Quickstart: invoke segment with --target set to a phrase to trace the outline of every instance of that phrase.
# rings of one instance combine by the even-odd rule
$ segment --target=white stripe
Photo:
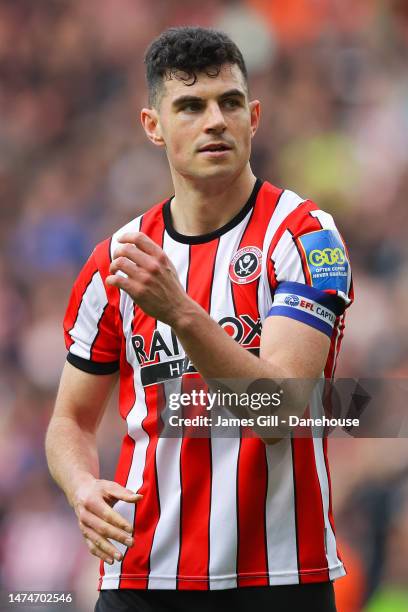
[[[88,360],[91,358],[91,347],[98,333],[98,325],[108,301],[105,288],[99,271],[95,271],[92,279],[83,295],[76,321],[73,328],[68,333],[74,341],[69,350],[73,354]]]
[[[292,234],[286,229],[275,248],[272,254],[272,258],[275,263],[276,276],[278,282],[286,281],[306,283],[306,281],[302,266],[302,261],[295,244],[294,243]]]
[[[324,211],[319,209],[320,210],[316,210],[310,211],[310,215],[319,220],[322,227],[322,229],[327,229],[335,231],[338,235],[338,231],[335,224],[333,217],[328,213]]]
[[[334,534],[329,519],[329,487],[328,480],[324,458],[323,445],[323,441],[321,437],[313,437],[314,452],[316,461],[316,465],[320,486],[322,497],[323,509],[325,528],[326,554],[328,563],[330,579],[334,579],[330,572],[330,568],[335,568],[341,563],[337,555],[335,535]]]
[[[269,585],[282,584],[282,569],[288,575],[285,584],[295,584],[299,582],[297,560],[296,535],[295,507],[294,486],[292,472],[291,439],[285,438],[273,445],[266,445],[266,452],[268,467],[268,484],[266,506],[266,527],[269,579]]]
[[[115,232],[112,237],[111,246],[111,258],[115,250],[120,243],[118,241],[119,238],[126,233],[130,233],[139,232],[143,215],[142,215],[132,220],[128,223]]]
[[[279,199],[275,209],[272,215],[265,233],[263,245],[262,272],[261,277],[263,281],[259,283],[258,294],[259,313],[262,321],[264,320],[268,313],[272,304],[272,299],[267,270],[267,261],[269,248],[276,232],[286,217],[301,204],[304,200],[290,190],[284,190]],[[282,237],[275,249],[280,246],[283,236]],[[273,254],[271,258],[275,261]]]
[[[236,481],[238,457],[240,442],[239,438],[221,438],[211,437],[212,467],[210,523],[209,581],[210,589],[236,588],[237,584],[236,575],[237,551],[237,518]],[[231,284],[228,273],[230,261],[237,250],[251,213],[249,213],[243,221],[235,228],[220,238],[215,265],[214,276],[214,286],[216,290],[212,292],[210,316],[217,321],[226,316],[234,315],[234,306],[232,296]],[[220,580],[221,576],[229,577],[224,580]]]
[[[266,231],[263,246],[263,251],[264,255],[262,264],[263,266],[263,278],[268,283],[266,271],[268,251],[275,234],[283,222],[304,200],[290,190],[285,190],[280,197],[279,201],[272,215]],[[291,234],[286,230],[276,246],[272,254],[272,258],[275,262],[276,257],[276,253],[279,253],[282,247],[281,243],[285,236],[285,233],[288,233],[291,239]]]
[[[240,438],[221,438],[211,437],[212,467],[211,505],[210,520],[210,560],[209,567],[210,589],[231,588],[237,588],[236,572],[237,554],[237,516],[236,481]],[[228,586],[224,586],[219,580],[220,576],[230,575]]]
[[[160,437],[156,449],[156,463],[158,487],[161,514],[155,530],[150,557],[150,570],[148,588],[153,589],[157,588],[176,589],[177,583],[177,569],[180,545],[179,538],[181,490],[179,465],[182,439]],[[189,246],[176,242],[165,231],[163,244],[163,248],[176,268],[182,287],[186,287],[188,268],[188,256]],[[182,383],[181,379],[165,381],[164,385],[165,395],[168,400],[170,393],[180,393]],[[171,330],[169,326],[157,320],[157,327],[168,346],[172,348]],[[161,362],[173,359],[160,352]],[[182,357],[186,354],[179,342],[180,353],[176,357]],[[164,586],[163,577],[167,577]]]
[[[150,557],[150,570],[148,586],[149,589],[161,588],[163,577],[167,577],[165,589],[176,589],[177,581],[177,567],[179,552],[180,498],[181,494],[180,473],[177,458],[180,454],[182,438],[158,438],[156,450],[156,457],[157,475],[161,514],[155,530]],[[166,389],[172,388],[172,392],[180,392],[180,380],[166,382]]]
[[[135,492],[139,490],[143,481],[143,473],[149,437],[140,424],[147,415],[144,390],[140,378],[140,370],[131,340],[132,336],[132,326],[134,311],[134,304],[132,300],[125,292],[120,290],[120,310],[123,321],[123,330],[126,341],[126,355],[128,363],[132,366],[134,373],[134,380],[136,397],[135,402],[127,417],[128,434],[135,440],[135,447],[126,487]],[[104,575],[102,582],[101,589],[114,589],[119,587],[122,562],[114,561],[113,566],[104,562]],[[134,521],[135,505],[119,500],[113,507],[118,512],[132,525]],[[115,541],[114,544],[123,555],[127,550],[126,546]],[[133,224],[133,231],[138,231],[141,219],[139,217],[138,224]],[[115,247],[112,240],[112,252]]]
[[[322,499],[323,512],[325,529],[325,549],[328,565],[330,578],[334,579],[330,572],[337,568],[341,562],[337,555],[335,535],[334,534],[329,519],[329,484],[324,457],[323,442],[322,436],[324,433],[324,427],[313,427],[312,431],[315,461]],[[321,418],[324,414],[322,395],[324,391],[324,376],[323,374],[320,383],[315,385],[309,402],[310,414],[313,419]]]

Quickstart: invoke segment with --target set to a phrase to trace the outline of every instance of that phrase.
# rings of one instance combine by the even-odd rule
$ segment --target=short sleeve
[[[321,331],[330,337],[337,319],[353,301],[352,278],[348,251],[331,215],[320,210],[308,200],[296,209],[287,219],[276,244],[270,254],[273,273],[270,280],[273,297],[273,304],[267,316],[284,316],[298,320]]]
[[[110,258],[110,239],[97,246],[83,267],[74,284],[71,293],[63,324],[66,347],[68,351],[67,360],[76,367],[84,371],[94,374],[109,374],[118,371],[122,339],[118,323],[119,319],[118,306],[113,292],[108,295],[104,282],[109,270]]]

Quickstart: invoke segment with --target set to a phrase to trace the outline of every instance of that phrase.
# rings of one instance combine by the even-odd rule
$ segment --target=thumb
[[[138,494],[122,486],[115,482],[111,481],[106,488],[106,492],[112,497],[119,500],[125,501],[130,503],[134,503],[138,501],[143,498],[143,495]]]

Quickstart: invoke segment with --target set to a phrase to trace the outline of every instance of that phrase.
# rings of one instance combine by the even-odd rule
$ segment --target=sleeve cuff
[[[119,361],[107,362],[96,362],[85,359],[68,352],[67,357],[67,361],[76,368],[88,373],[99,375],[111,374],[119,370]]]

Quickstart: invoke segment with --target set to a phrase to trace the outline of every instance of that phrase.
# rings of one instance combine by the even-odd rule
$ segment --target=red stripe
[[[257,438],[243,438],[239,456],[238,483],[238,497],[239,541],[237,571],[238,575],[238,586],[244,586],[248,583],[248,579],[251,575],[251,586],[265,586],[269,585],[265,515],[265,508],[267,489],[267,464],[265,447],[264,443]]]
[[[303,234],[315,231],[321,230],[322,228],[320,221],[315,217],[309,214],[312,211],[319,210],[316,204],[309,200],[307,200],[300,205],[288,216],[286,225],[291,232],[293,234],[297,237]]]
[[[313,217],[308,214],[311,210],[317,210],[318,208],[312,201],[305,201],[294,209],[282,222],[273,236],[268,250],[267,263],[268,277],[272,290],[275,290],[277,286],[276,278],[273,272],[271,261],[272,254],[285,231],[288,230],[296,238],[300,235],[313,231],[317,229],[321,229],[319,222]],[[308,282],[310,285],[310,276],[306,270],[305,274]],[[303,259],[301,264],[304,264]]]
[[[160,515],[160,506],[156,475],[156,464],[157,428],[159,415],[164,406],[165,398],[162,386],[145,387],[145,402],[147,410],[147,415],[142,423],[142,427],[149,437],[143,474],[142,485],[137,492],[143,494],[143,500],[136,505],[134,520],[134,546],[126,551],[122,563],[121,576],[119,588],[130,588],[126,577],[131,574],[138,576],[139,580],[132,585],[133,588],[147,589],[148,585],[148,579],[150,568],[150,555],[155,531]],[[162,213],[162,205],[155,207],[143,216],[140,231],[147,235],[161,247],[163,243],[164,227]],[[133,330],[144,337],[146,347],[150,347],[153,333],[156,326],[156,320],[144,313],[140,308],[136,307],[133,323]],[[125,393],[129,393],[129,386]]]
[[[126,358],[126,347],[124,346],[121,357],[120,367],[121,377],[119,393],[119,408],[120,414],[123,419],[126,419],[133,406],[135,405],[136,397],[133,378],[134,374],[133,367],[128,362]]]
[[[125,434],[122,444],[120,460],[116,468],[115,476],[114,480],[119,484],[124,487],[126,487],[130,470],[135,445],[135,441],[127,434]]]
[[[324,537],[325,527],[321,491],[315,461],[313,438],[293,438],[292,443],[296,525],[299,576],[300,584],[325,581],[329,581],[329,576]]]
[[[98,322],[95,338],[90,349],[90,360],[97,362],[109,362],[118,360],[122,339],[119,317],[118,301],[119,291],[115,288],[105,286],[108,302]],[[81,271],[74,285],[64,321],[65,339],[68,350],[74,342],[69,333],[75,325],[82,302],[83,297],[96,272],[100,273],[103,284],[109,272],[110,260],[110,238],[99,243]]]
[[[120,456],[116,470],[114,480],[122,486],[126,487],[132,462],[133,452],[134,454],[135,441],[131,437],[126,434],[123,440],[121,450]],[[101,559],[100,564],[99,590],[101,589],[103,578],[105,574],[104,563]]]
[[[98,268],[93,253],[84,265],[73,286],[63,323],[66,348],[69,350],[74,341],[71,337],[69,332],[72,330],[75,325],[84,294]]]
[[[208,580],[209,552],[209,527],[211,500],[211,454],[210,439],[184,438],[181,450],[181,485],[182,491],[181,506],[180,539],[181,544],[178,568],[177,588],[181,590],[193,589],[197,590],[205,590],[209,589]],[[194,584],[186,578],[195,578]],[[194,388],[198,389],[195,383]]]
[[[123,582],[127,574],[133,574],[139,577],[136,588],[148,589],[148,577],[150,570],[150,556],[154,535],[160,516],[160,506],[157,486],[156,473],[157,422],[158,414],[163,407],[165,401],[162,386],[153,386],[146,388],[146,404],[148,408],[148,414],[141,425],[149,437],[149,443],[147,449],[142,485],[137,492],[143,495],[143,500],[137,504],[135,513],[134,530],[134,546],[128,550],[122,563],[122,577],[120,581],[120,588],[126,588]]]
[[[209,534],[211,499],[211,439],[201,438],[191,438],[183,437],[180,460],[181,492],[180,537],[180,551],[178,565],[178,572],[177,588],[181,590],[193,589],[198,590],[207,590],[209,586]],[[187,279],[187,293],[209,313],[210,307],[214,269],[219,240],[215,240],[209,243],[194,245],[190,246],[190,261]],[[207,388],[204,382],[197,376],[188,376],[183,381],[183,393],[193,389]],[[195,582],[187,580],[188,577],[195,577]]]
[[[110,273],[111,256],[110,252],[111,244],[111,239],[108,239],[97,245],[94,251],[94,257],[104,285],[108,300],[108,303],[98,324],[98,332],[93,342],[91,350],[91,360],[102,362],[116,360],[121,349],[123,338],[123,332],[122,323],[120,317],[119,302],[120,292],[118,288],[105,285],[105,279]]]
[[[124,341],[123,330],[123,326],[119,308],[120,292],[118,289],[105,285],[108,299],[115,314],[115,324],[118,330],[118,334],[122,341],[121,364],[121,380],[119,396],[119,412],[124,419],[135,402],[135,397],[133,375],[133,369],[128,362],[126,358],[126,345]],[[126,487],[131,466],[135,443],[135,441],[126,433],[122,443],[120,455],[115,473],[114,480],[124,487]],[[111,238],[97,246],[94,253],[103,281],[109,273],[109,268],[111,261]],[[100,570],[99,589],[101,588],[104,575],[105,575],[104,562],[100,561]]]
[[[251,574],[251,585],[264,586],[269,585],[268,571],[265,506],[267,490],[267,463],[264,443],[258,438],[243,438],[241,441],[237,473],[237,521],[238,529],[237,562],[238,586],[248,585],[248,578]],[[239,249],[249,246],[256,246],[262,251],[266,231],[272,215],[282,191],[269,184],[264,184],[259,193],[251,216],[240,242]],[[231,284],[236,316],[246,314],[256,321],[259,319],[258,300],[258,280],[245,284]],[[259,337],[255,337],[248,346],[252,348],[259,348]]]
[[[90,349],[90,357],[91,361],[100,362],[112,362],[119,360],[122,342],[122,334],[116,325],[117,321],[116,313],[111,304],[107,303],[97,326],[98,330]]]
[[[249,221],[242,237],[237,251],[242,248],[253,246],[258,247],[262,252],[266,231],[282,191],[268,183],[264,183],[259,192]],[[248,314],[255,320],[259,320],[258,299],[258,291],[259,279],[246,284],[231,283],[234,303],[237,315]],[[259,348],[259,337],[255,336],[247,348]]]

